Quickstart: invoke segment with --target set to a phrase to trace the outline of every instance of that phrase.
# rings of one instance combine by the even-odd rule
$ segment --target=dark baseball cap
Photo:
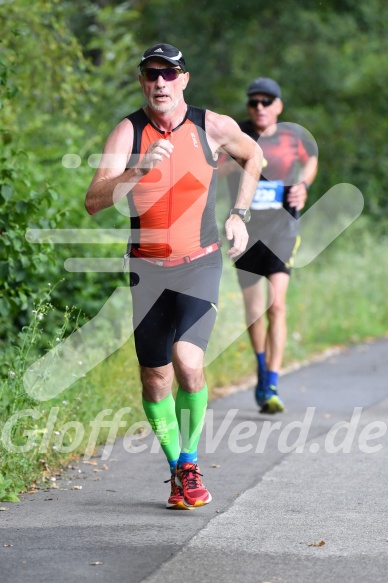
[[[247,95],[249,96],[253,94],[260,93],[269,95],[275,97],[281,98],[281,90],[277,82],[270,78],[263,77],[259,77],[254,80],[249,86],[247,90]]]
[[[151,58],[160,58],[167,61],[172,64],[180,67],[184,71],[186,71],[186,66],[184,58],[181,52],[175,47],[171,45],[167,44],[157,44],[147,49],[142,56],[141,60],[138,66],[140,66],[147,60]]]

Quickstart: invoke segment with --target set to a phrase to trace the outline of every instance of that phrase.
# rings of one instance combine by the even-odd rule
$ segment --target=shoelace
[[[177,490],[180,493],[182,493],[182,488],[178,486],[175,482],[175,476],[173,475],[168,479],[163,482],[166,483],[170,482],[173,491]]]
[[[182,469],[178,471],[180,471],[181,479],[181,483],[184,479],[185,483],[186,489],[195,489],[199,487],[200,483],[199,475],[200,476],[204,476],[195,468],[193,469]],[[193,474],[193,476],[189,478],[189,474]]]

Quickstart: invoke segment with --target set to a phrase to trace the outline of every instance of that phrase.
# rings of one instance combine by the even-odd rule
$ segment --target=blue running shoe
[[[285,408],[284,404],[280,398],[277,393],[276,387],[270,386],[264,391],[263,395],[260,393],[260,403],[258,399],[256,400],[261,408],[260,413],[274,414],[280,412],[284,412]]]

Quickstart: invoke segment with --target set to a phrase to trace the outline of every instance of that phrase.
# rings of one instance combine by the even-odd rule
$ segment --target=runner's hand
[[[152,169],[160,162],[166,158],[170,158],[174,148],[173,144],[169,141],[165,139],[159,139],[151,144],[149,146],[140,162],[139,161],[138,168],[142,171],[143,175],[147,173]]]
[[[306,203],[307,197],[307,190],[305,185],[302,181],[302,183],[295,185],[291,187],[288,195],[287,200],[290,206],[294,208],[298,211],[302,209]]]
[[[248,241],[248,234],[245,223],[243,221],[238,215],[231,215],[228,219],[225,224],[225,228],[226,236],[229,241],[233,240],[233,246],[226,253],[231,259],[236,257],[245,251]]]

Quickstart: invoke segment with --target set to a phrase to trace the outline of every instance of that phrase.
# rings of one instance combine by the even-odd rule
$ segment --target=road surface
[[[287,408],[284,414],[273,416],[259,414],[251,390],[237,392],[211,402],[201,440],[199,461],[204,482],[214,497],[210,505],[191,511],[171,511],[164,508],[169,488],[163,481],[170,476],[162,453],[152,453],[153,436],[132,442],[117,440],[107,460],[108,450],[102,450],[96,466],[82,460],[59,481],[57,489],[24,495],[20,504],[0,504],[7,509],[0,513],[0,570],[2,583],[78,583],[100,581],[104,583],[169,583],[173,581],[231,583],[332,583],[385,583],[388,579],[388,499],[386,492],[388,481],[388,340],[380,340],[351,348],[281,377],[280,386]]]

